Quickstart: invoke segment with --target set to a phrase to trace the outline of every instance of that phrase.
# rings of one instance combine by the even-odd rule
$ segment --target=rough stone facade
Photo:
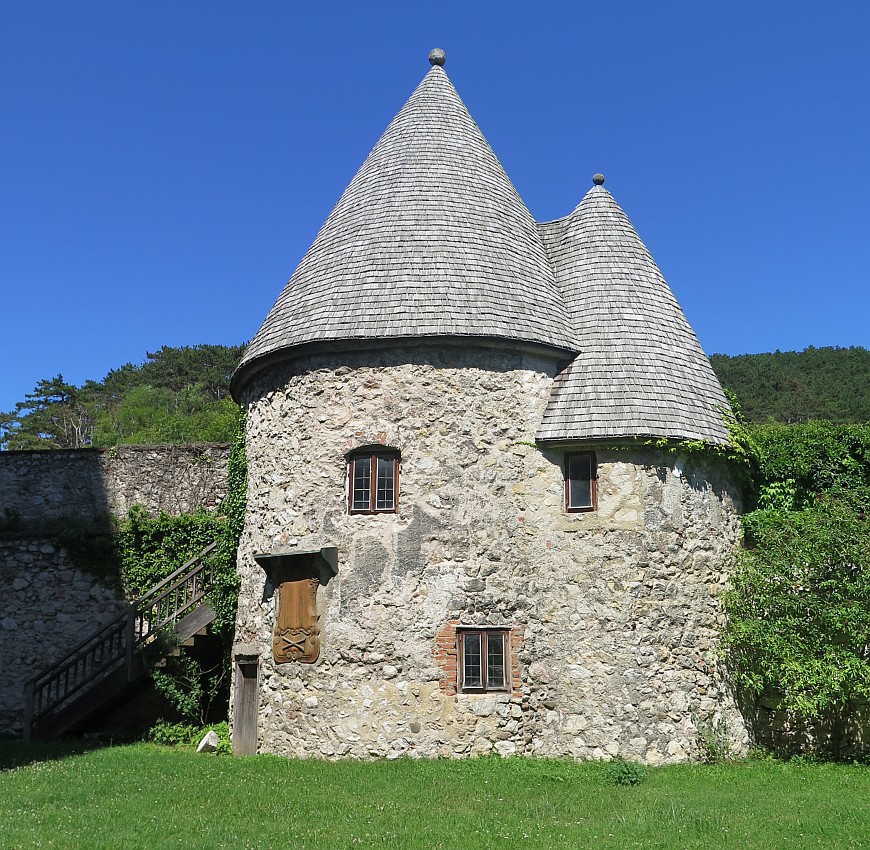
[[[246,655],[258,654],[260,667],[258,730],[260,751],[319,757],[460,756],[491,752],[598,758],[622,756],[652,764],[686,760],[693,755],[700,723],[728,730],[736,749],[746,746],[746,732],[716,663],[715,640],[722,621],[718,599],[739,531],[737,498],[723,470],[710,461],[668,453],[655,447],[592,445],[598,461],[598,510],[586,513],[564,513],[563,448],[537,448],[533,440],[560,364],[535,354],[432,345],[339,355],[303,357],[255,376],[243,392],[248,411],[249,504],[238,560],[242,583],[236,636]],[[315,664],[274,663],[271,648],[276,592],[253,555],[331,546],[338,548],[338,574],[318,590],[322,650]],[[456,693],[454,635],[462,624],[509,627],[513,678],[507,693]],[[399,507],[396,514],[348,515],[345,453],[366,444],[381,444],[401,451]]]
[[[134,446],[115,449],[0,453],[0,623],[0,735],[20,735],[23,716],[23,684],[43,667],[58,660],[96,628],[110,621],[127,605],[118,592],[71,565],[65,550],[57,545],[57,534],[64,529],[101,526],[109,514],[122,515],[136,503],[155,515],[160,510],[175,514],[194,510],[198,505],[215,506],[225,493],[228,447],[221,445],[200,446]]]

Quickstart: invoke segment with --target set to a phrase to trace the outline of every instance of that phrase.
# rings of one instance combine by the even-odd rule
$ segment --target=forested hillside
[[[801,352],[777,352],[734,356],[715,354],[709,359],[721,383],[737,395],[748,421],[758,423],[769,422],[796,423],[816,419],[826,419],[837,423],[870,422],[870,351],[861,347],[840,348],[836,347],[808,348]]]
[[[153,353],[140,366],[130,363],[113,370],[100,381],[89,380],[79,387],[66,383],[61,375],[43,380],[9,413],[0,413],[0,449],[53,449],[109,446],[120,444],[150,444],[204,442],[230,442],[236,425],[238,409],[228,393],[229,379],[242,354],[243,346],[198,345],[178,348],[164,347]]]
[[[100,381],[90,380],[79,387],[66,383],[61,375],[41,381],[10,413],[0,413],[0,449],[46,449],[129,444],[205,442],[228,442],[232,437],[237,408],[230,397],[227,385],[245,346],[198,345],[178,348],[165,346],[138,365],[130,363],[113,370]],[[809,348],[801,352],[781,352],[735,356],[713,355],[710,360],[722,384],[737,395],[748,422],[769,422],[795,423],[824,418],[836,423],[870,422],[870,351],[863,348]]]

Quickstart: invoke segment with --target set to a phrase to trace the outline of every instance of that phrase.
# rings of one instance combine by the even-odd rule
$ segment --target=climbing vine
[[[746,422],[739,402],[735,395],[726,389],[725,393],[731,408],[722,411],[722,418],[728,434],[728,442],[714,444],[699,440],[672,440],[664,438],[646,442],[646,445],[652,445],[668,453],[715,459],[725,464],[730,470],[732,479],[740,488],[744,496],[750,498],[758,475],[758,465],[759,449],[753,433],[753,427]]]
[[[642,437],[626,438],[617,443],[596,440],[595,447],[600,450],[622,452],[652,447],[671,455],[685,455],[722,461],[730,467],[734,480],[749,492],[757,478],[759,450],[753,431],[754,427],[746,422],[738,400],[735,395],[725,389],[731,409],[721,411],[724,424],[728,434],[728,442],[715,444],[701,440],[679,440],[665,437],[653,439]],[[540,450],[548,447],[539,443],[519,440],[512,445],[526,445]]]

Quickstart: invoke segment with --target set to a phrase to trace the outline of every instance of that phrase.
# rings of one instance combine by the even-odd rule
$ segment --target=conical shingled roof
[[[577,340],[578,356],[557,378],[537,438],[542,440],[587,439],[652,436],[725,443],[728,437],[721,414],[729,408],[720,385],[691,327],[651,256],[621,208],[602,185],[595,185],[568,218],[541,226]]]
[[[299,344],[337,340],[362,340],[443,335],[504,338],[573,350],[567,315],[550,264],[533,219],[442,68],[435,63],[386,130],[341,197],[245,353],[233,381],[237,386],[256,363]]]

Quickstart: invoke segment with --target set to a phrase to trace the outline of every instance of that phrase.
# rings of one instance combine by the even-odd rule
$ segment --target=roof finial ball
[[[592,179],[594,185],[599,186],[603,185],[605,181],[605,176],[600,173],[596,173]]]
[[[443,66],[445,63],[445,51],[439,48],[435,48],[430,51],[428,58],[431,65]]]

